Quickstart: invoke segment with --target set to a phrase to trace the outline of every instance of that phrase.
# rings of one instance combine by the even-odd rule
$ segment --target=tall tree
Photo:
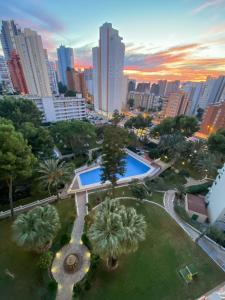
[[[195,166],[197,170],[207,177],[208,176],[212,176],[212,177],[216,176],[217,171],[222,165],[222,159],[221,155],[204,151],[199,153],[198,154],[195,160],[196,161]]]
[[[75,155],[78,155],[86,153],[96,141],[96,136],[95,127],[91,124],[83,121],[75,120],[70,121],[60,121],[53,125],[51,131],[55,142],[58,147],[62,151],[66,149],[71,149]]]
[[[0,117],[0,178],[6,181],[9,189],[9,198],[11,213],[12,217],[14,215],[13,206],[13,183],[16,178],[25,178],[31,176],[32,172],[32,168],[35,161],[35,157],[33,155],[31,151],[31,147],[27,145],[27,143],[24,139],[21,133],[17,132],[11,122]]]
[[[39,179],[43,182],[43,184],[47,186],[50,195],[51,195],[51,191],[56,192],[57,196],[57,199],[59,199],[59,194],[58,189],[60,184],[65,183],[66,183],[69,177],[69,172],[67,168],[65,166],[65,161],[61,162],[58,160],[50,159],[40,163],[39,169],[38,171],[41,175]]]
[[[125,172],[125,158],[126,154],[125,150],[125,146],[127,146],[128,140],[128,135],[125,129],[113,126],[107,126],[104,130],[103,147],[102,154],[103,152],[102,159],[102,174],[101,176],[102,182],[110,181],[113,187],[115,186],[119,175],[123,175]]]
[[[43,252],[47,251],[50,247],[54,238],[55,238],[56,234],[60,227],[60,221],[58,213],[55,207],[51,205],[47,205],[42,207],[43,206],[36,207],[28,212],[19,215],[16,219],[12,225],[13,229],[14,238],[19,246],[23,247],[29,250],[33,250],[37,252]]]
[[[107,261],[107,265],[110,269],[115,268],[118,264],[118,257],[123,254],[136,251],[139,243],[145,239],[146,223],[143,216],[137,213],[135,209],[131,207],[127,208],[119,203],[117,200],[105,200],[100,206],[95,214],[94,221],[89,230],[88,235],[93,246],[94,251]]]
[[[29,122],[33,123],[34,126],[39,126],[41,123],[42,118],[42,114],[31,100],[22,98],[16,98],[8,96],[5,96],[0,102],[0,117],[2,117],[11,120],[15,128],[19,130],[22,123]]]
[[[168,135],[163,135],[160,137],[160,141],[158,146],[159,150],[163,151],[165,153],[171,158],[172,158],[176,161],[177,161],[184,155],[186,150],[187,150],[187,143],[184,138],[181,134],[166,134]]]
[[[142,137],[144,129],[148,128],[153,124],[151,123],[152,119],[149,116],[145,117],[141,114],[138,115],[134,117],[132,117],[124,124],[125,128],[130,128],[130,129],[134,128],[135,129],[139,129],[141,132],[140,136],[141,135]]]
[[[113,125],[117,126],[119,122],[123,119],[123,115],[119,113],[120,112],[116,109],[117,110],[114,110],[112,117],[112,119],[111,120]]]

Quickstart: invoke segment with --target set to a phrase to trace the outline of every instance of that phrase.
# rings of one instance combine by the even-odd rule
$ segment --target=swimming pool
[[[124,179],[130,177],[137,177],[146,173],[150,171],[151,167],[143,162],[139,160],[128,154],[125,159],[126,161],[125,172],[126,173],[122,176],[118,174],[118,179]],[[82,186],[97,184],[101,183],[101,171],[102,173],[101,167],[97,167],[93,169],[88,171],[85,171],[79,174],[80,182]]]

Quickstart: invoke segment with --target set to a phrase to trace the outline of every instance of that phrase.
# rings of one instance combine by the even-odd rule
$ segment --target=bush
[[[73,297],[75,298],[80,295],[81,291],[82,293],[82,288],[80,283],[77,283],[73,288]]]
[[[91,244],[89,239],[86,233],[83,233],[81,239],[84,245],[90,250],[91,250]]]
[[[145,198],[147,194],[146,187],[145,189],[144,185],[140,184],[136,184],[131,186],[131,191],[134,197],[141,200]]]
[[[51,280],[53,281],[50,281],[48,285],[48,289],[52,291],[56,291],[58,286],[57,282],[55,280]]]
[[[44,253],[40,256],[40,258],[38,264],[39,268],[43,270],[47,270],[50,266],[52,261],[53,256],[53,252],[49,251]]]
[[[190,186],[186,188],[186,192],[188,193],[195,194],[205,194],[207,193],[209,188],[212,184],[213,183],[207,182],[206,183],[198,185]]]
[[[181,171],[180,169],[179,175],[182,176],[186,177],[190,177],[190,175],[189,171],[188,171],[184,169],[182,169]]]
[[[60,241],[61,246],[63,246],[69,243],[70,239],[70,235],[66,233],[62,235]]]
[[[211,226],[208,231],[207,234],[208,238],[209,237],[216,242],[222,246],[225,247],[225,233],[221,230],[215,227],[216,226]]]

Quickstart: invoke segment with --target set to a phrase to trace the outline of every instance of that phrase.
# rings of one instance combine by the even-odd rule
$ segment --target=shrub
[[[64,233],[61,237],[60,242],[61,246],[63,246],[69,243],[70,239],[70,235],[66,233]]]
[[[190,175],[189,171],[188,171],[184,169],[182,169],[181,171],[180,169],[179,175],[182,176],[186,177],[190,177]]]
[[[80,283],[77,283],[73,288],[73,297],[75,298],[80,295],[81,291],[82,293],[82,288]]]
[[[39,268],[43,270],[45,270],[49,268],[51,264],[53,256],[53,252],[49,251],[44,253],[40,256],[40,258],[38,264]]]
[[[90,250],[91,250],[91,244],[89,239],[86,233],[83,233],[81,239],[84,245]]]
[[[190,186],[187,188],[186,187],[186,191],[187,193],[196,194],[201,194],[199,193],[205,194],[209,191],[208,190],[212,183],[208,182],[206,182],[206,183],[198,185]]]
[[[131,187],[131,191],[134,197],[138,199],[140,199],[140,200],[145,198],[147,194],[146,188],[143,185],[139,184],[135,184],[137,185],[132,185]]]
[[[51,280],[53,281],[50,281],[48,285],[48,289],[52,291],[56,291],[57,289],[58,284],[57,283],[55,280]]]
[[[216,226],[211,226],[208,231],[207,234],[208,238],[209,237],[216,242],[224,247],[225,247],[225,235],[223,231],[215,227]]]

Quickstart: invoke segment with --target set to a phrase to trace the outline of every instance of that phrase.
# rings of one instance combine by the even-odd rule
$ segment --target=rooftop
[[[202,196],[198,196],[191,194],[187,194],[186,197],[188,210],[198,213],[203,215],[208,216],[205,204],[204,197]]]

